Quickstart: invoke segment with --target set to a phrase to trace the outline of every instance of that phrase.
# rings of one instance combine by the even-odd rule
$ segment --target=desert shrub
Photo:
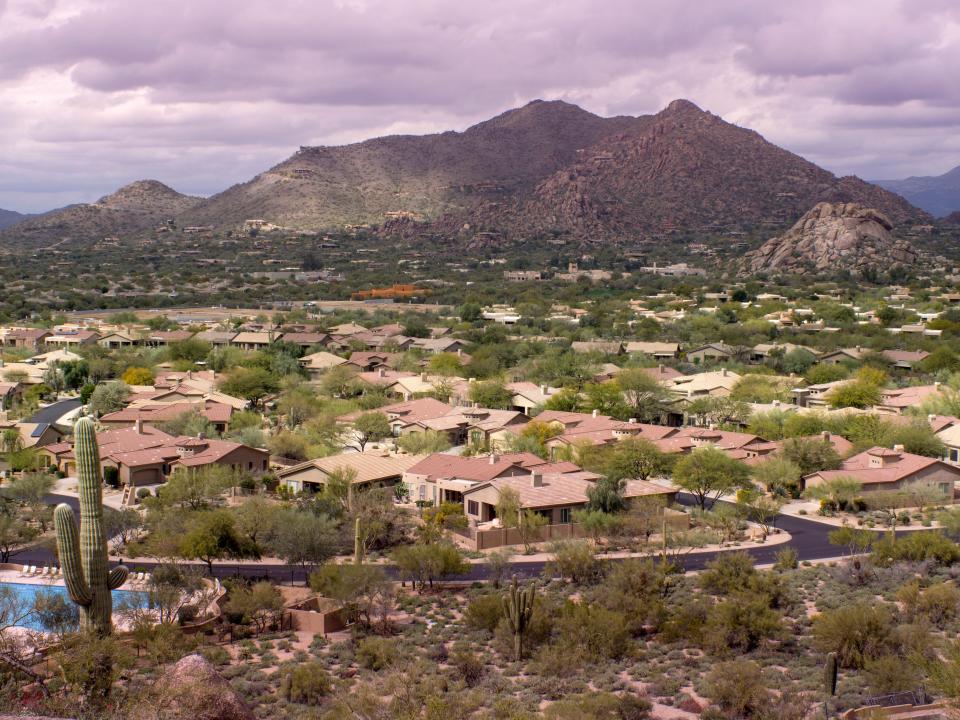
[[[651,704],[643,697],[635,694],[627,693],[620,695],[608,692],[595,692],[562,699],[548,707],[544,716],[550,720],[644,720],[650,716]]]
[[[796,569],[799,565],[799,557],[797,552],[792,546],[787,546],[777,551],[774,569],[781,571]]]
[[[553,565],[560,576],[578,585],[587,585],[599,582],[603,574],[603,564],[595,556],[593,545],[588,540],[568,540],[552,543],[550,550],[553,555]]]
[[[719,603],[709,612],[704,628],[704,647],[716,655],[725,655],[735,651],[748,652],[758,647],[763,640],[778,638],[783,632],[781,616],[770,608],[766,598],[741,595]]]
[[[662,566],[648,559],[638,559],[634,558],[612,563],[603,582],[590,592],[589,600],[593,603],[624,614],[631,634],[636,635],[640,634],[648,624],[657,628],[666,618],[666,610],[663,600],[665,577]]]
[[[721,553],[715,560],[707,563],[706,568],[699,577],[701,587],[708,592],[719,595],[727,595],[745,588],[756,572],[753,559],[745,552]]]
[[[875,658],[866,660],[864,667],[871,690],[876,694],[886,694],[914,690],[920,685],[921,677],[917,664],[894,654],[885,654]]]
[[[464,613],[464,621],[469,628],[483,630],[493,634],[504,616],[502,595],[498,593],[479,595],[471,601]]]
[[[474,653],[465,649],[455,651],[450,658],[451,664],[469,687],[473,687],[479,684],[485,673],[485,665],[481,658]]]
[[[360,641],[357,647],[356,654],[357,661],[362,667],[376,671],[384,669],[394,664],[397,658],[397,647],[395,641],[381,637],[367,637]]]
[[[758,717],[764,712],[770,701],[770,695],[761,676],[761,668],[756,662],[742,660],[735,660],[716,664],[705,678],[705,693],[720,709],[724,717],[734,719]]]
[[[931,560],[948,567],[960,560],[960,546],[938,532],[916,531],[901,537],[896,537],[888,534],[873,543],[873,562],[879,566],[885,567],[899,561],[920,562]]]
[[[588,661],[620,658],[626,651],[629,644],[629,635],[623,614],[596,606],[568,601],[563,607],[557,622],[558,645],[578,654]]]
[[[316,661],[312,661],[283,668],[280,673],[280,696],[290,702],[309,705],[317,705],[332,691],[332,683],[322,662]]]
[[[845,605],[825,611],[813,619],[813,636],[814,646],[825,652],[836,652],[841,666],[849,668],[863,668],[866,661],[883,655],[891,645],[893,624],[890,612],[885,605],[862,602],[851,605]]]
[[[525,651],[531,651],[549,640],[553,631],[555,620],[558,610],[555,604],[545,597],[538,597],[531,619],[523,639]],[[498,625],[494,634],[494,641],[499,651],[504,654],[513,656],[513,636],[504,618]]]
[[[663,625],[661,634],[664,641],[671,642],[681,639],[686,639],[699,644],[702,640],[705,626],[713,604],[702,598],[698,598],[674,608],[673,612]]]

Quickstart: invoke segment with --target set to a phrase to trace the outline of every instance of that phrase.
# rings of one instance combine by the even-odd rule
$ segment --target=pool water
[[[18,606],[21,602],[28,608],[32,607],[37,596],[51,594],[59,596],[70,602],[66,587],[62,585],[28,584],[5,582],[0,582],[0,587],[11,588],[18,600]],[[149,606],[149,600],[148,593],[139,591],[113,590],[114,613],[120,608],[145,608]],[[46,631],[36,614],[32,613],[18,625],[34,630]]]

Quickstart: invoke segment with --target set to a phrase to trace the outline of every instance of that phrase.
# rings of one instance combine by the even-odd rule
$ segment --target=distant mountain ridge
[[[286,160],[251,179],[206,199],[187,197],[155,181],[137,182],[95,203],[43,216],[0,232],[0,244],[37,247],[69,237],[75,239],[144,231],[172,217],[181,225],[205,225],[236,230],[252,218],[303,232],[341,229],[346,225],[377,226],[383,235],[402,232],[442,235],[472,242],[482,235],[503,243],[537,234],[565,236],[580,242],[604,242],[647,237],[674,230],[704,231],[769,226],[786,228],[818,202],[853,202],[878,209],[898,224],[932,219],[900,196],[854,177],[841,178],[765,140],[758,133],[731,124],[685,100],[675,100],[656,115],[602,118],[567,102],[537,100],[456,133],[386,136],[344,146],[303,147]]]
[[[0,230],[11,226],[33,216],[21,213],[15,211],[7,210],[0,208]]]
[[[900,180],[876,180],[875,184],[902,196],[918,207],[939,218],[944,217],[954,212],[960,211],[960,165],[939,176],[915,176]]]
[[[119,236],[146,230],[182,214],[202,199],[184,195],[156,180],[141,180],[129,184],[93,203],[73,205],[21,221],[0,233],[0,241],[24,247],[40,247],[62,241],[80,241],[99,240],[106,236]]]

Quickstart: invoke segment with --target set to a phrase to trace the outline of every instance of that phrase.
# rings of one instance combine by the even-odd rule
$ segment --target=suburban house
[[[330,369],[349,362],[343,358],[326,351],[319,351],[302,357],[298,360],[300,367],[306,371],[312,381],[316,381],[326,372]]]
[[[723,368],[716,371],[706,372],[678,377],[671,382],[669,389],[678,397],[690,399],[706,396],[721,397],[728,397],[740,379],[740,375],[732,371]]]
[[[431,354],[444,353],[455,353],[461,355],[467,344],[459,339],[447,337],[439,338],[414,338],[410,347],[419,349]]]
[[[143,340],[143,344],[152,347],[165,347],[171,344],[185,341],[193,337],[194,333],[190,331],[182,330],[174,330],[172,331],[154,331],[147,335]]]
[[[938,432],[937,435],[947,448],[943,459],[953,465],[960,466],[960,425],[954,424]]]
[[[507,488],[514,490],[520,498],[520,511],[531,510],[545,517],[550,525],[573,523],[573,512],[584,508],[589,500],[587,492],[599,478],[597,474],[582,470],[554,471],[551,465],[530,468],[525,474],[501,476],[464,490],[463,495],[464,511],[471,524],[491,523],[497,519],[496,509],[502,492]],[[629,480],[625,482],[624,497],[628,500],[644,497],[661,497],[665,505],[670,505],[675,499],[678,491],[652,483],[638,480]]]
[[[22,448],[39,448],[59,443],[64,434],[53,425],[46,423],[39,423],[4,421],[0,421],[0,432],[9,429],[16,429],[19,434]]]
[[[351,353],[347,362],[352,366],[356,367],[362,372],[370,372],[382,367],[388,368],[394,367],[398,360],[402,357],[401,353],[373,352],[368,351],[356,351]]]
[[[666,360],[678,359],[680,355],[680,343],[674,343],[654,342],[636,341],[631,341],[626,343],[626,352],[630,354],[642,354],[661,361]]]
[[[238,333],[234,331],[205,330],[196,334],[194,338],[208,343],[215,347],[225,347],[230,345]]]
[[[424,372],[419,374],[409,373],[397,373],[392,382],[386,383],[380,383],[388,394],[407,400],[435,393],[442,392],[452,402],[464,402],[469,395],[469,382],[463,378],[432,375]]]
[[[720,343],[711,343],[686,351],[686,357],[687,361],[695,364],[704,364],[708,362],[716,362],[728,360],[734,357],[735,353],[734,349],[727,345]]]
[[[873,409],[879,413],[894,414],[904,414],[908,409],[918,407],[929,397],[941,392],[941,385],[939,382],[932,385],[916,386],[911,386],[903,388],[885,389],[881,392],[881,400]]]
[[[928,357],[930,353],[923,351],[885,350],[880,353],[894,368],[908,371],[913,369],[913,367]]]
[[[41,329],[23,328],[14,328],[8,330],[2,337],[2,343],[4,347],[8,347],[35,350],[40,349],[46,341],[52,335],[49,331]]]
[[[272,344],[275,338],[275,334],[271,332],[265,332],[245,331],[237,334],[231,341],[231,345],[242,350],[252,351],[261,350]]]
[[[178,468],[194,469],[212,465],[229,466],[236,474],[262,475],[269,468],[269,455],[268,451],[224,440],[185,436],[174,437],[156,428],[138,422],[131,427],[97,433],[102,469],[115,468],[120,483],[130,486],[138,486],[163,483]],[[60,443],[42,448],[41,453],[49,463],[68,475],[76,474],[76,463],[72,443]]]
[[[520,381],[506,384],[506,388],[512,393],[512,408],[527,415],[531,415],[534,410],[542,408],[551,396],[559,392],[559,388],[555,388],[544,385],[538,385],[534,383]]]
[[[125,347],[131,347],[138,344],[139,340],[132,334],[124,332],[112,332],[100,338],[96,343],[108,349],[119,349]]]
[[[860,346],[853,348],[844,348],[823,354],[820,358],[820,362],[826,364],[838,364],[846,362],[859,362],[866,354]]]
[[[313,347],[324,345],[330,340],[330,335],[326,333],[312,332],[284,332],[280,339],[283,342],[293,344],[298,346],[304,350],[307,350]]]
[[[446,413],[436,417],[423,419],[407,427],[405,432],[416,432],[417,425],[424,430],[431,430],[447,433],[453,446],[468,444],[474,447],[496,450],[506,444],[511,434],[519,432],[530,419],[519,411],[481,408],[472,406],[459,406],[451,409]]]
[[[103,426],[110,428],[120,428],[134,426],[138,420],[153,425],[172,421],[187,413],[196,412],[211,424],[216,432],[221,434],[228,431],[234,408],[229,405],[209,400],[199,402],[146,403],[128,407],[116,412],[106,414],[98,419]]]
[[[423,430],[422,421],[445,415],[454,408],[450,405],[431,397],[426,397],[380,407],[376,411],[386,415],[391,425],[394,437],[398,437],[409,432],[417,432]],[[350,423],[364,412],[358,411],[337,418],[339,422]]]
[[[819,471],[803,477],[802,482],[804,488],[814,487],[834,478],[851,478],[860,482],[864,493],[906,491],[912,488],[927,488],[939,491],[944,497],[944,502],[953,503],[955,483],[960,479],[960,468],[938,459],[907,453],[899,445],[893,448],[875,447],[855,455],[844,461],[840,469]]]
[[[640,368],[643,372],[658,382],[666,386],[678,378],[683,377],[683,373],[676,369],[659,363],[658,367]]]
[[[86,346],[94,344],[100,339],[100,335],[94,331],[78,329],[79,330],[62,331],[58,331],[46,338],[45,343],[47,346],[60,347],[77,347]]]
[[[611,355],[619,355],[624,353],[624,344],[616,341],[575,341],[571,343],[571,350],[578,353],[595,353]]]
[[[446,502],[462,503],[464,490],[499,477],[515,475],[529,476],[530,468],[548,465],[544,459],[530,453],[516,453],[500,455],[495,453],[485,456],[466,457],[442,453],[437,453],[421,458],[403,473],[403,481],[408,489],[412,501],[427,501],[436,505]],[[573,464],[565,464],[578,470]]]
[[[347,472],[353,474],[352,482],[353,486],[374,487],[387,487],[397,484],[409,468],[415,465],[423,459],[424,455],[388,454],[381,452],[368,452],[364,453],[348,453],[309,460],[278,471],[279,482],[293,492],[318,492],[323,490],[331,475],[337,472]]]

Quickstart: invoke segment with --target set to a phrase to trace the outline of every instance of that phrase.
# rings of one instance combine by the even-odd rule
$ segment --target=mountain
[[[186,196],[155,180],[142,180],[131,183],[93,203],[73,205],[25,220],[0,232],[0,243],[18,247],[37,248],[60,242],[98,240],[106,236],[120,236],[146,230],[181,215],[199,202],[201,198]]]
[[[186,215],[190,224],[229,224],[260,217],[274,224],[302,229],[341,227],[345,224],[383,223],[390,213],[429,221],[450,212],[467,213],[481,202],[526,195],[544,178],[575,161],[579,149],[590,146],[611,133],[624,130],[639,121],[634,118],[602,118],[563,101],[535,101],[519,109],[512,110],[461,132],[451,132],[422,136],[387,136],[349,145],[332,147],[303,147],[289,159],[250,180],[211,197]]]
[[[238,229],[253,218],[283,228],[306,231],[341,229],[346,225],[369,225],[385,236],[403,233],[459,237],[464,243],[509,241],[537,234],[562,235],[581,242],[644,238],[675,229],[690,232],[766,226],[785,229],[816,202],[854,202],[878,209],[897,222],[930,221],[930,217],[897,195],[854,177],[839,178],[796,155],[771,144],[755,132],[731,124],[685,100],[676,100],[656,115],[602,118],[567,102],[538,100],[458,132],[382,137],[343,146],[303,147],[288,159],[251,179],[204,200],[185,197],[156,182],[136,183],[100,201],[18,224],[15,231],[0,232],[0,243],[17,241],[34,247],[65,238],[97,237],[141,231],[174,216],[180,225],[210,225],[222,229]]]
[[[852,203],[831,203],[823,202],[816,205],[785,233],[768,241],[757,250],[747,255],[749,270],[753,272],[774,270],[785,271],[805,271],[849,270],[857,273],[868,267],[886,269],[893,265],[911,265],[917,261],[917,254],[908,244],[891,236],[893,225],[887,217],[876,210]]]
[[[960,165],[942,175],[934,176],[911,177],[901,180],[877,180],[875,184],[901,195],[914,205],[937,217],[942,217],[956,211],[960,211]]]
[[[858,202],[879,208],[899,221],[924,215],[902,198],[854,177],[838,178],[822,168],[772,144],[757,133],[729,123],[687,101],[677,99],[663,111],[634,126],[627,132],[611,135],[581,153],[578,161],[541,182],[531,196],[507,212],[508,221],[527,230],[567,232],[583,238],[606,239],[678,229],[706,230],[717,227],[741,227],[763,224],[787,225],[817,202]]]
[[[0,230],[15,224],[24,220],[32,216],[26,214],[22,214],[14,211],[0,209]]]
[[[785,227],[817,202],[858,202],[881,210],[897,221],[930,219],[899,196],[854,177],[839,178],[796,155],[771,144],[755,132],[731,124],[685,100],[677,100],[652,116],[601,118],[569,103],[536,101],[458,133],[386,137],[338,147],[307,147],[249,182],[237,185],[199,204],[184,218],[186,223],[235,226],[252,217],[294,229],[313,230],[353,224],[387,225],[387,230],[428,230],[448,235],[489,231],[509,238],[538,233],[565,234],[579,240],[609,240],[654,234],[671,229],[700,230],[773,224]]]

